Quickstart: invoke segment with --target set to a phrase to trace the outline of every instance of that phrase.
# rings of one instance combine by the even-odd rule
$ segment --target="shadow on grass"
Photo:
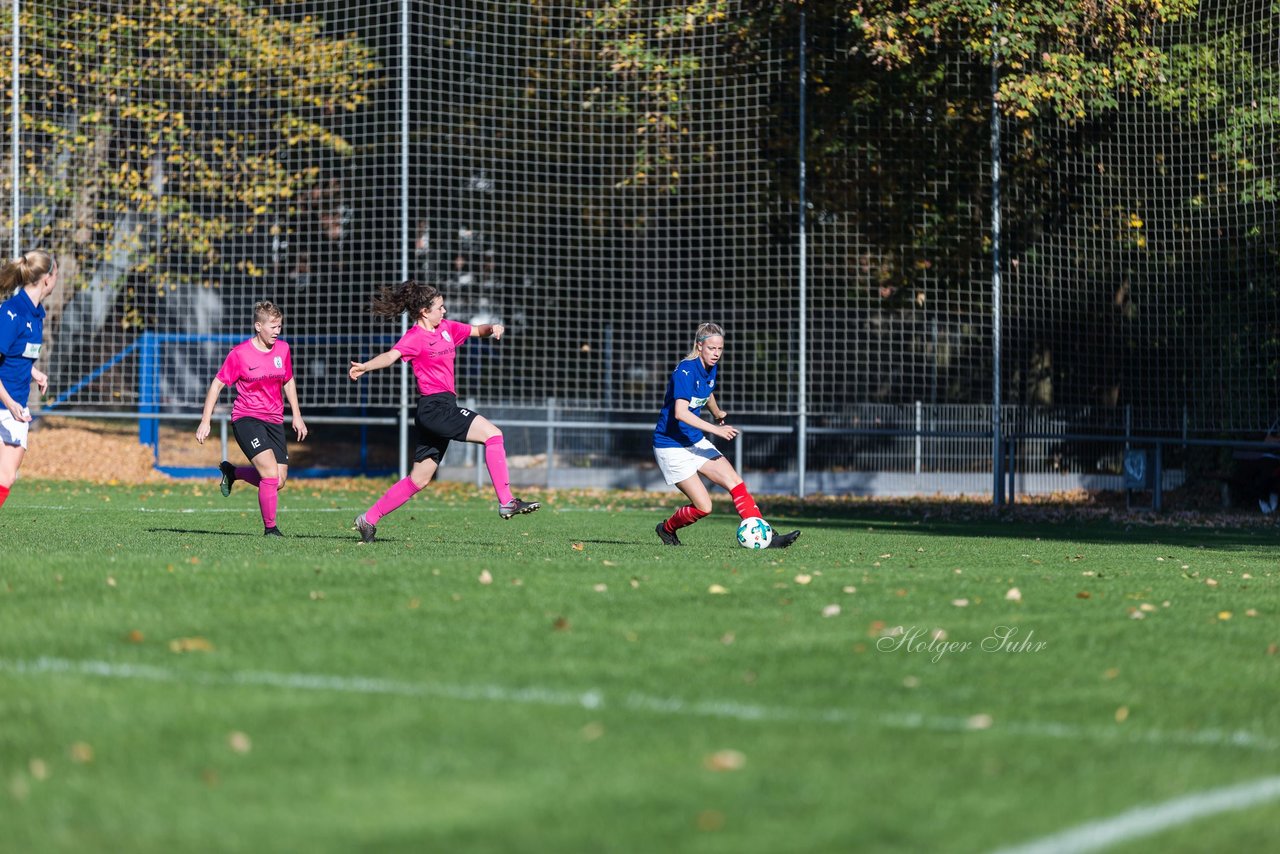
[[[1060,540],[1106,544],[1163,544],[1171,546],[1254,549],[1280,546],[1280,526],[1249,514],[1155,514],[1148,512],[1127,513],[1106,507],[1061,505],[1019,505],[998,511],[975,503],[914,500],[900,503],[814,504],[778,500],[768,517],[777,529],[792,527],[866,533],[913,532],[921,535],[963,538]]]
[[[209,529],[198,529],[167,527],[150,527],[143,530],[149,533],[168,533],[188,535],[203,535],[265,539],[269,539],[259,532],[249,531],[233,531]],[[311,534],[292,534],[284,531],[283,539],[358,541],[359,537],[353,532],[349,535],[329,534],[325,535]],[[387,537],[387,541],[395,541]],[[380,536],[379,541],[384,540]]]

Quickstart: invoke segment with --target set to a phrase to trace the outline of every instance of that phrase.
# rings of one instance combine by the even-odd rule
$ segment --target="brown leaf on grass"
[[[29,772],[34,779],[42,782],[48,779],[49,775],[49,770],[47,765],[43,759],[37,758],[32,758],[28,764],[28,768]]]
[[[588,742],[597,740],[605,735],[605,729],[603,724],[597,721],[593,721],[584,725],[580,731],[581,737]]]
[[[172,639],[169,643],[169,649],[174,653],[197,652],[207,652],[215,650],[213,644],[204,637],[197,636]]]
[[[493,581],[493,577],[489,570],[485,569],[480,574],[477,581],[482,585],[490,585]]]
[[[730,749],[724,749],[704,757],[703,766],[709,770],[718,772],[742,770],[746,763],[746,758],[744,754],[738,751]]]
[[[69,749],[69,755],[71,760],[79,764],[88,764],[94,761],[94,751],[92,746],[86,742],[80,741],[72,744]]]
[[[1123,723],[1128,719],[1130,712],[1129,708],[1126,706],[1122,706],[1116,709],[1114,716],[1116,723]]]
[[[718,584],[712,584],[708,589],[708,593],[714,595],[723,595],[729,593],[728,589]]]
[[[251,751],[252,745],[250,737],[246,734],[240,731],[232,731],[227,738],[228,745],[233,752],[240,754],[246,754]]]
[[[726,819],[724,813],[716,810],[704,810],[698,813],[696,821],[698,830],[704,832],[713,832],[721,830],[724,827]]]
[[[574,542],[571,546],[572,549],[576,551],[583,551],[585,548],[585,544],[581,542]]]
[[[972,730],[985,730],[991,728],[994,722],[993,716],[986,714],[978,714],[972,716],[966,720],[966,728]]]
[[[1081,599],[1090,599],[1092,594],[1088,591],[1081,591],[1076,594],[1076,598]]]
[[[144,642],[144,633],[137,629],[134,629],[129,631],[125,637],[126,641],[130,643],[137,644]]]
[[[558,632],[565,631],[569,631],[571,628],[570,622],[565,616],[557,616],[553,621],[553,630]]]

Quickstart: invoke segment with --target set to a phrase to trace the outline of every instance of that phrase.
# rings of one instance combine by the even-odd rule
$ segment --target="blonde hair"
[[[694,338],[694,342],[688,355],[684,357],[683,361],[695,358],[699,356],[699,345],[710,337],[724,337],[724,330],[720,325],[709,322],[704,322],[698,326]]]
[[[254,307],[254,323],[265,322],[270,319],[283,317],[283,311],[274,303],[268,300],[264,300],[256,303]]]
[[[8,293],[37,281],[52,271],[56,265],[51,253],[37,249],[28,251],[18,258],[8,261],[0,270],[0,293]]]

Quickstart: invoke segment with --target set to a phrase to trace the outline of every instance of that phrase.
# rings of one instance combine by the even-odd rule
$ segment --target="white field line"
[[[1091,727],[1049,722],[992,721],[975,728],[974,719],[960,716],[932,716],[915,713],[877,714],[839,707],[815,708],[758,705],[730,700],[688,700],[629,692],[609,701],[600,689],[565,690],[536,686],[517,687],[492,684],[425,683],[370,677],[261,671],[197,672],[147,665],[42,657],[31,660],[0,659],[0,671],[21,675],[64,675],[188,684],[198,686],[242,686],[357,694],[377,694],[468,701],[583,708],[593,710],[615,708],[681,717],[709,718],[768,723],[791,722],[870,726],[887,729],[969,734],[980,738],[986,731],[1036,738],[1176,746],[1227,747],[1259,752],[1272,752],[1280,749],[1278,740],[1246,731],[1202,730],[1180,731],[1143,730],[1125,726]]]
[[[1247,809],[1261,804],[1280,799],[1280,777],[1268,777],[1249,782],[1187,795],[1160,804],[1138,807],[1111,818],[1094,821],[1018,846],[1000,849],[993,854],[1083,854],[1102,850],[1120,843],[1161,833],[1175,827],[1217,814]]]

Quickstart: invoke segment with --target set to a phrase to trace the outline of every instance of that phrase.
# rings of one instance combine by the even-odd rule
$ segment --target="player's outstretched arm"
[[[501,340],[505,332],[505,327],[501,324],[482,324],[478,325],[473,325],[471,329],[471,337],[475,337],[484,338],[491,337],[495,340]]]
[[[365,362],[352,361],[348,372],[349,378],[354,382],[366,373],[389,367],[401,359],[401,352],[393,348]]]

